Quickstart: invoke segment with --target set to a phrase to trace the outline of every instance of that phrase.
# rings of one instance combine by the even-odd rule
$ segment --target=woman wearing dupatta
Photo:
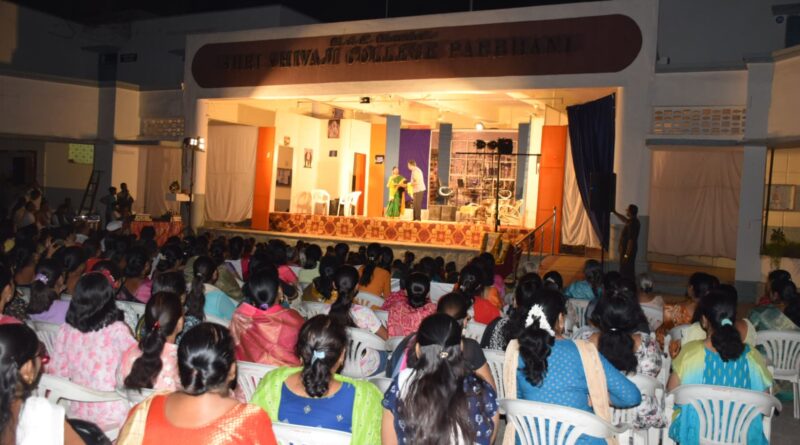
[[[387,184],[390,198],[386,210],[386,216],[394,218],[402,215],[405,209],[405,201],[404,196],[407,186],[405,178],[399,174],[399,170],[396,166],[392,168],[392,173]]]
[[[301,329],[296,350],[304,366],[279,368],[266,374],[259,384],[250,402],[261,407],[272,418],[283,423],[340,430],[351,434],[351,445],[371,445],[381,443],[382,395],[378,389],[367,380],[351,379],[334,373],[343,365],[348,340],[345,328],[325,315],[317,315],[306,322]]]

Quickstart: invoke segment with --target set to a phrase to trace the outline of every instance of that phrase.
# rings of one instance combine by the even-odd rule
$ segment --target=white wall
[[[747,70],[731,70],[702,72],[656,73],[652,89],[652,103],[653,107],[666,106],[726,106],[735,105],[744,106],[747,102]]]
[[[310,117],[283,111],[278,111],[275,115],[275,152],[277,157],[278,149],[284,143],[284,137],[289,137],[291,141],[290,146],[294,148],[292,168],[293,172],[292,183],[291,212],[310,212],[310,191],[315,188],[318,175],[319,169],[320,156],[319,129],[322,125],[321,120]],[[312,168],[304,168],[304,151],[308,148],[313,150]],[[277,161],[273,167],[273,178],[275,178],[275,172],[277,168]],[[274,211],[274,200],[269,207]]]
[[[123,182],[127,184],[130,191],[134,198],[134,211],[140,212],[144,212],[144,181],[140,181],[140,177],[146,178],[146,172],[142,170],[141,166],[146,166],[146,150],[141,149],[137,146],[114,146],[112,162],[112,177],[111,182],[119,191],[119,185]],[[107,194],[107,190],[98,190],[98,199]],[[162,178],[150,178],[150,180],[159,180]]]
[[[800,136],[800,51],[796,51],[793,57],[779,60],[775,63],[772,84],[771,107],[769,112],[768,133],[770,137],[795,136]]]

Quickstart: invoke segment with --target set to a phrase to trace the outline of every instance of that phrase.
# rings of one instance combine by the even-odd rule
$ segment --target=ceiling
[[[346,118],[382,122],[385,115],[401,115],[404,126],[417,125],[435,127],[438,122],[452,123],[455,128],[473,128],[479,121],[487,128],[516,128],[519,123],[529,121],[532,116],[544,116],[545,110],[549,107],[562,112],[569,106],[587,102],[615,92],[617,88],[573,88],[569,89],[547,89],[500,91],[440,92],[385,94],[369,96],[369,103],[362,103],[363,97],[350,95],[334,96],[315,96],[284,98],[236,99],[237,103],[272,111],[286,111],[323,118],[332,117],[334,108],[344,109]]]

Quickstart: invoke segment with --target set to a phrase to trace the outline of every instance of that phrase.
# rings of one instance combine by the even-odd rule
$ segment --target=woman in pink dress
[[[123,272],[124,277],[122,285],[119,291],[119,297],[123,300],[147,303],[151,296],[152,282],[149,277],[152,267],[152,262],[146,249],[142,248],[131,248],[126,256],[126,263]]]
[[[115,292],[108,278],[103,273],[93,272],[80,277],[66,317],[66,323],[61,326],[55,340],[50,363],[46,371],[54,375],[67,378],[73,382],[99,391],[114,391],[116,384],[116,372],[119,366],[124,352],[137,344],[115,303]],[[68,416],[94,422],[105,431],[119,426],[125,419],[128,409],[127,401],[87,403],[71,403]]]
[[[436,305],[430,301],[429,297],[431,281],[427,275],[420,273],[412,273],[407,279],[404,291],[393,293],[382,308],[388,312],[388,336],[406,336],[417,331],[419,325],[424,318],[436,312]]]

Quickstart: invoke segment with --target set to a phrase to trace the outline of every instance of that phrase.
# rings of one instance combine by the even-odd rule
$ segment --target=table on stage
[[[156,235],[155,239],[159,247],[165,243],[169,237],[182,235],[183,229],[183,225],[181,221],[133,221],[131,224],[131,233],[135,234],[138,237],[141,231],[145,227],[155,227]]]

